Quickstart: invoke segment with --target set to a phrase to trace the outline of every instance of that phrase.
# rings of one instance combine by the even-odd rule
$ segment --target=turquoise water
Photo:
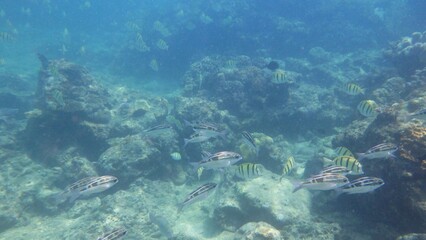
[[[426,131],[425,123],[426,94],[426,19],[423,12],[426,4],[417,0],[323,1],[108,1],[92,0],[64,1],[34,0],[30,1],[0,1],[0,239],[349,239],[423,239],[408,234],[426,234],[426,185]],[[347,176],[319,174],[329,164],[343,167]],[[362,177],[379,178],[384,185],[358,186],[356,180]],[[344,154],[336,151],[336,147],[345,147]]]

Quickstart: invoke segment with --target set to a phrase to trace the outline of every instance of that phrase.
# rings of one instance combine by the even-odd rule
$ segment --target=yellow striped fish
[[[364,94],[365,90],[358,85],[353,83],[346,83],[344,86],[344,90],[347,94],[352,95]]]
[[[244,163],[239,165],[236,171],[236,173],[237,175],[242,178],[251,178],[256,177],[262,174],[263,166],[260,164],[248,163]]]
[[[281,69],[277,69],[273,74],[272,82],[278,84],[282,83],[286,83],[286,75],[285,71]]]
[[[338,156],[349,156],[354,157],[353,153],[348,149],[348,148],[342,146],[338,147],[334,150],[335,152]]]
[[[358,110],[363,116],[368,117],[374,116],[378,113],[377,112],[378,107],[374,100],[364,100],[360,102],[357,107]]]
[[[334,157],[333,161],[336,166],[340,166],[345,167],[352,172],[353,175],[362,174],[363,174],[362,166],[359,161],[355,158],[351,156],[339,156],[335,158]]]
[[[157,47],[162,50],[168,50],[169,46],[168,46],[167,42],[162,39],[159,39],[156,44]]]
[[[199,167],[197,170],[198,181],[199,180],[200,180],[202,174],[204,169],[204,167]]]
[[[293,156],[289,156],[287,160],[285,166],[284,164],[282,175],[280,179],[280,181],[281,181],[283,177],[291,172],[294,166],[294,163],[295,161]]]

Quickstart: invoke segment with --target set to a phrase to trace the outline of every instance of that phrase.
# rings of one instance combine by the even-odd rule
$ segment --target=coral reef
[[[415,32],[409,37],[405,37],[400,40],[395,42],[391,44],[390,48],[384,52],[385,57],[389,59],[393,64],[396,69],[404,76],[410,76],[416,70],[422,69],[426,67],[426,32]]]

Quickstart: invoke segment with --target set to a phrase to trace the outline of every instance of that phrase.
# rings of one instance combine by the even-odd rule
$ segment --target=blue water
[[[250,222],[266,222],[277,235],[267,239],[394,239],[403,234],[421,232],[426,213],[421,212],[411,219],[404,212],[415,212],[403,197],[388,199],[391,194],[416,196],[424,202],[426,193],[420,180],[425,171],[420,166],[424,150],[412,150],[419,156],[409,161],[401,154],[397,167],[386,162],[365,163],[365,173],[385,179],[386,184],[377,191],[363,195],[336,197],[332,192],[305,192],[299,196],[291,195],[291,183],[318,173],[322,166],[320,159],[325,156],[333,158],[333,148],[343,145],[357,153],[383,142],[406,143],[396,134],[410,128],[405,117],[409,113],[426,107],[424,96],[424,74],[417,72],[425,67],[424,57],[391,58],[383,53],[392,43],[426,30],[425,0],[298,1],[244,0],[189,1],[177,0],[137,1],[69,0],[65,1],[45,0],[17,1],[0,0],[0,198],[0,239],[94,239],[115,228],[127,228],[124,239],[244,239],[254,227],[241,227]],[[211,152],[231,151],[240,153],[246,162],[261,164],[267,173],[254,179],[237,179],[231,165],[220,171],[205,170],[199,177],[189,163],[199,161],[203,150]],[[74,181],[97,175],[115,175],[120,182],[103,193],[94,193],[70,203],[54,204],[52,197]],[[184,120],[215,123],[227,137],[214,137],[206,142],[183,145],[193,132]],[[206,182],[218,182],[216,193],[180,214],[175,211],[187,194]],[[91,80],[79,86],[75,75],[60,72],[66,61],[84,67]],[[373,99],[379,105],[377,118],[366,118],[358,113],[357,104],[364,99]],[[296,168],[278,184],[283,166],[290,155],[296,158]],[[364,95],[347,95],[342,86],[349,82],[357,83],[365,90]],[[259,149],[252,151],[241,139],[241,131],[252,132]],[[143,135],[143,130],[161,124],[171,125],[172,131]],[[286,82],[274,82],[276,70],[266,66],[275,61],[285,73]],[[267,190],[273,203],[250,195],[257,187]],[[388,112],[395,112],[395,125],[385,131],[389,119]],[[37,54],[44,55],[50,65],[44,69]],[[277,210],[267,204],[288,205],[288,210]],[[418,50],[425,54],[426,32]],[[176,152],[183,156],[174,161],[169,155]],[[414,185],[403,177],[412,172]],[[155,222],[148,216],[155,212]],[[421,188],[417,196],[414,188]]]

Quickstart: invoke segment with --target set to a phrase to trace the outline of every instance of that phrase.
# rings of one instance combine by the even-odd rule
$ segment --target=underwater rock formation
[[[233,191],[227,191],[220,200],[219,206],[214,210],[214,217],[219,225],[228,230],[235,231],[243,225],[249,222],[265,222],[273,226],[278,229],[291,224],[295,224],[301,220],[310,218],[309,208],[310,204],[310,198],[307,192],[301,192],[297,194],[290,194],[293,185],[287,180],[280,183],[278,179],[274,179],[265,173],[261,178],[256,178],[249,181],[237,182],[233,188]]]
[[[238,230],[235,235],[236,235],[234,239],[237,240],[241,239],[252,240],[277,240],[282,239],[281,235],[279,231],[269,224],[264,222],[251,222],[244,225],[240,228]]]
[[[404,76],[409,76],[414,73],[415,70],[422,69],[426,67],[426,32],[415,32],[409,37],[405,37],[398,41],[392,43],[389,49],[384,52],[384,56],[390,60],[393,64],[396,69],[398,69],[399,73]]]

